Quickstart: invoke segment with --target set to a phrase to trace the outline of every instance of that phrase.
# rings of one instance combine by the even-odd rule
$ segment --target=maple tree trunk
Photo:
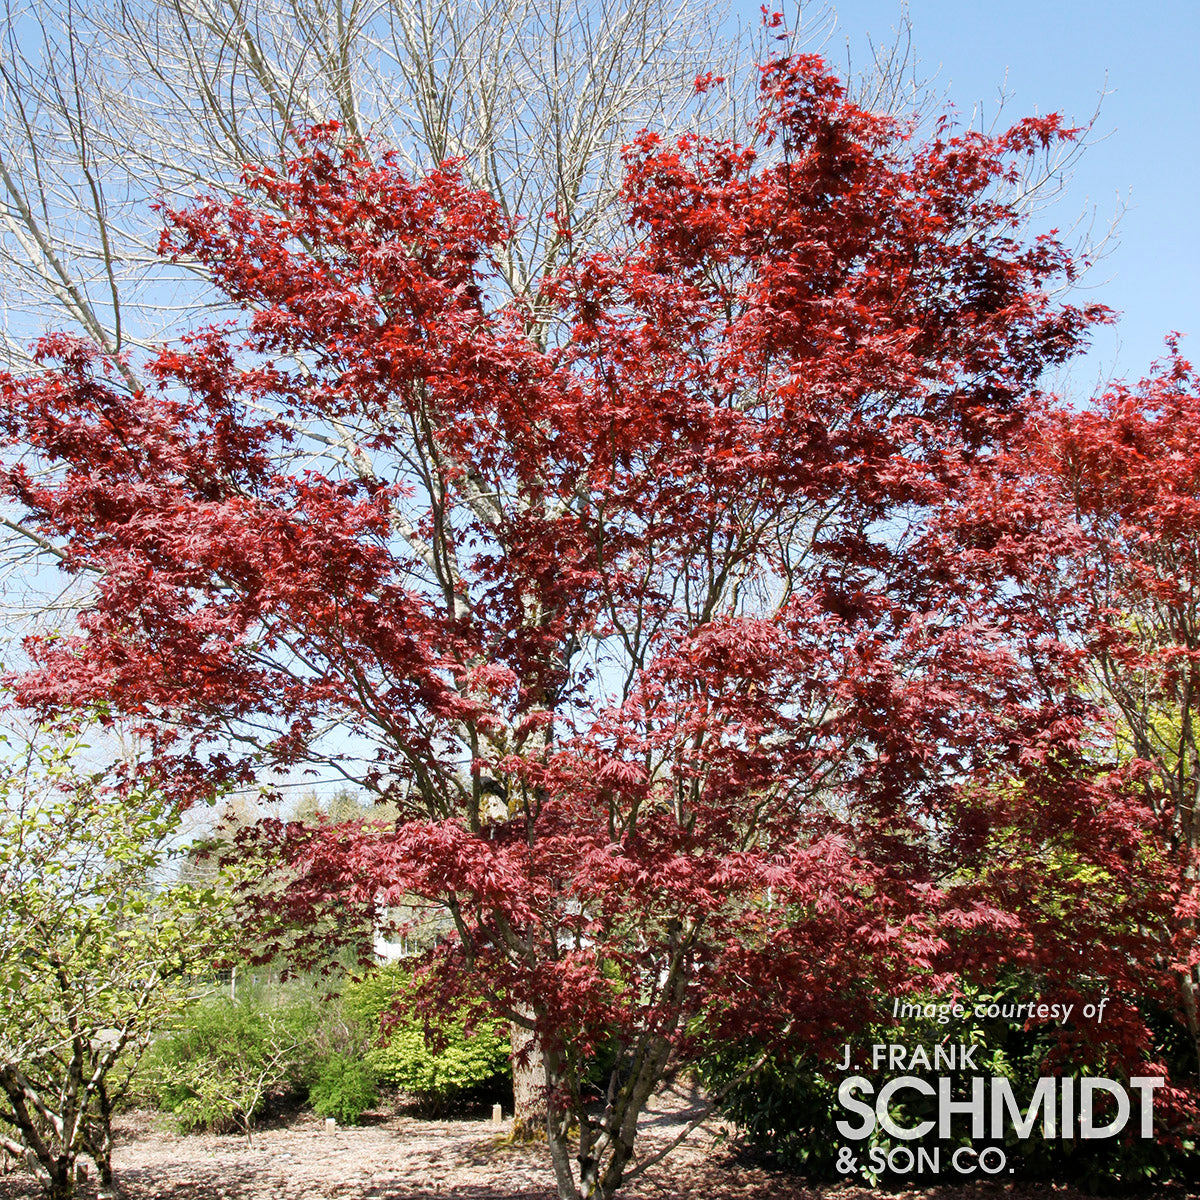
[[[1193,969],[1189,967],[1180,977],[1180,983],[1185,1016],[1196,1060],[1197,1077],[1200,1078],[1200,1006],[1198,1002],[1196,984]]]
[[[513,1137],[517,1140],[531,1140],[545,1133],[547,1116],[545,1067],[542,1049],[536,1033],[514,1022],[511,1026],[512,1062],[514,1101]]]
[[[1189,963],[1180,977],[1180,986],[1185,1017],[1195,1056],[1196,1077],[1200,1080],[1200,1001],[1198,1001],[1195,969]],[[1190,806],[1179,804],[1182,829],[1189,855],[1189,864],[1185,867],[1184,876],[1193,891],[1197,888],[1197,839],[1194,821],[1194,803]],[[1194,940],[1198,922],[1193,918],[1187,922]]]
[[[571,1112],[562,1102],[562,1089],[556,1085],[561,1084],[562,1062],[557,1053],[543,1054],[544,1071],[546,1087],[544,1093],[547,1110],[546,1127],[551,1160],[556,1180],[557,1200],[579,1200],[585,1194],[581,1187],[576,1186],[571,1157],[570,1144]]]

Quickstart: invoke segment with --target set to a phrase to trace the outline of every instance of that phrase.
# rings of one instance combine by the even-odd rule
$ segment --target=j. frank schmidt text
[[[1126,1131],[1145,1140],[1154,1137],[1154,1093],[1166,1083],[1162,1076],[1134,1076],[1124,1082],[1104,1077],[1039,1077],[1027,1104],[1023,1109],[1009,1078],[971,1074],[956,1091],[951,1075],[940,1074],[931,1078],[905,1073],[878,1084],[858,1073],[841,1080],[836,1101],[846,1115],[836,1120],[837,1133],[850,1144],[840,1146],[836,1165],[843,1174],[855,1173],[864,1167],[877,1174],[938,1173],[946,1166],[960,1175],[1012,1173],[1002,1147],[961,1145],[951,1149],[930,1144],[930,1139],[960,1142],[965,1137],[1003,1142],[1006,1136],[1056,1138],[1104,1139]],[[979,1047],[962,1043],[927,1047],[882,1043],[871,1046],[868,1058],[872,1069],[952,1071],[960,1073],[978,1069],[974,1060]],[[920,1147],[860,1145],[878,1131],[902,1143],[927,1139]],[[922,1119],[898,1119],[894,1107],[921,1102],[922,1097],[933,1104],[922,1109]],[[836,1066],[843,1071],[850,1068],[851,1055],[848,1045]]]

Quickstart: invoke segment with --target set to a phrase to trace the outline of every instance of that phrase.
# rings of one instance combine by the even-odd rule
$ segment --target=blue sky
[[[1161,353],[1164,335],[1173,328],[1185,334],[1184,353],[1200,366],[1200,5],[1193,0],[1154,0],[1136,5],[1125,0],[1018,0],[965,3],[960,0],[908,0],[914,47],[925,73],[966,118],[980,102],[989,121],[1003,86],[1009,95],[1005,113],[1014,120],[1029,113],[1060,112],[1076,124],[1087,120],[1104,94],[1091,148],[1083,155],[1059,204],[1039,221],[1066,230],[1095,209],[1095,232],[1103,235],[1122,203],[1128,204],[1116,232],[1117,243],[1086,277],[1087,295],[1123,313],[1116,329],[1097,332],[1091,354],[1075,364],[1060,387],[1078,401],[1110,374],[1137,379]],[[900,0],[843,0],[835,4],[838,24],[822,51],[838,69],[845,65],[847,40],[854,64],[868,61],[868,36],[878,45],[890,44],[901,13]]]

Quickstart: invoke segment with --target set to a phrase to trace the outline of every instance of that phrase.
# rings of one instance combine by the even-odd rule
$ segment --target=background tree
[[[818,60],[794,56],[766,65],[758,138],[770,156],[731,141],[643,134],[627,153],[623,233],[606,253],[580,255],[541,283],[536,307],[504,279],[515,234],[500,205],[448,165],[410,180],[394,156],[371,157],[341,129],[318,128],[286,172],[256,167],[244,180],[254,203],[210,197],[168,217],[167,251],[199,264],[246,318],[195,334],[147,362],[153,390],[130,389],[118,366],[78,339],[47,338],[37,351],[45,370],[0,382],[14,461],[4,478],[29,530],[60,549],[65,569],[97,573],[96,596],[73,636],[33,642],[19,695],[35,707],[79,704],[99,695],[140,720],[165,787],[183,801],[217,781],[250,782],[263,767],[321,763],[397,808],[390,828],[264,826],[262,836],[297,874],[263,909],[329,937],[328,917],[418,896],[443,905],[458,934],[430,954],[424,995],[471,994],[528,1031],[544,1054],[550,1149],[561,1197],[611,1195],[628,1176],[638,1113],[702,1011],[713,1030],[819,1046],[837,1040],[877,990],[930,982],[973,956],[1003,954],[1022,899],[957,870],[987,848],[997,820],[1071,829],[1080,852],[1100,855],[1119,895],[1140,832],[1119,808],[1097,804],[1079,738],[1086,720],[1068,687],[1032,672],[1021,630],[976,608],[963,545],[931,536],[931,519],[954,510],[982,460],[1018,431],[1042,369],[1069,356],[1098,312],[1055,303],[1049,294],[1074,268],[1053,237],[1022,242],[1015,186],[1024,164],[1068,138],[1054,117],[1025,121],[995,139],[942,126],[930,142],[852,104]],[[588,1112],[583,1085],[590,1057],[616,1043],[604,1114]],[[1080,945],[1070,920],[1018,951],[1033,956]],[[967,789],[1029,799],[990,812]],[[1119,973],[1128,958],[1097,943],[1093,960]],[[582,1130],[576,1177],[566,1137],[573,1120]],[[482,820],[499,795],[508,820]]]
[[[716,30],[721,17],[704,4],[640,0],[595,4],[576,1],[445,4],[242,4],[235,0],[141,0],[133,4],[6,6],[0,184],[5,219],[0,251],[11,286],[8,352],[14,362],[27,361],[25,323],[32,312],[61,326],[63,317],[106,353],[148,344],[167,325],[220,298],[194,272],[171,270],[153,255],[157,233],[148,202],[162,196],[182,204],[199,190],[234,186],[246,162],[284,163],[297,152],[295,130],[335,118],[355,137],[373,136],[398,149],[410,170],[425,170],[452,156],[465,158],[473,185],[492,194],[510,219],[523,218],[522,234],[508,244],[500,276],[513,293],[530,291],[557,262],[613,232],[608,210],[620,181],[619,149],[640,127],[677,119],[693,110],[693,80],[704,69],[738,76],[736,43]],[[173,284],[175,300],[164,304],[164,279]]]
[[[52,1198],[73,1196],[79,1159],[86,1154],[96,1163],[102,1188],[111,1188],[112,1112],[126,1091],[143,1051],[167,1014],[184,999],[188,971],[203,971],[232,942],[229,895],[210,887],[170,881],[180,815],[160,795],[79,771],[77,738],[55,739],[44,729],[19,757],[5,761],[0,783],[0,1001],[0,1146],[26,1160],[44,1178]]]
[[[1200,691],[1200,483],[1194,450],[1200,431],[1200,391],[1194,371],[1172,341],[1170,357],[1135,387],[1117,383],[1085,410],[1058,408],[1040,415],[1019,452],[1004,462],[998,476],[1007,495],[999,500],[994,489],[984,502],[991,510],[1020,496],[1028,511],[1025,534],[1012,542],[1027,565],[1025,573],[1046,634],[1075,654],[1082,688],[1103,706],[1110,720],[1107,743],[1100,748],[1115,785],[1142,797],[1168,909],[1159,915],[1156,961],[1145,963],[1149,978],[1155,965],[1170,969],[1178,983],[1181,1009],[1200,1063],[1200,1017],[1197,1010],[1197,875],[1200,834],[1195,817],[1200,775],[1197,728]]]

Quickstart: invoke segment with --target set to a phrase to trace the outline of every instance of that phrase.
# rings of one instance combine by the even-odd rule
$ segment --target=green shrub
[[[1000,1144],[1015,1175],[1026,1180],[1067,1180],[1092,1191],[1107,1192],[1174,1180],[1194,1182],[1199,1172],[1189,1113],[1171,1109],[1158,1094],[1155,1115],[1157,1138],[1115,1137],[1110,1139],[1044,1138],[1039,1134],[1020,1140],[1009,1127],[1000,1142],[987,1138],[974,1144],[957,1123],[955,1138],[940,1142],[935,1131],[914,1140],[896,1141],[877,1126],[865,1141],[853,1143],[861,1164],[872,1147],[941,1150],[944,1158],[958,1145]],[[846,1075],[862,1074],[877,1091],[895,1073],[862,1066],[843,1072],[808,1055],[770,1057],[757,1072],[729,1088],[719,1105],[750,1145],[784,1167],[817,1181],[842,1178],[836,1167],[836,1152],[845,1141],[836,1131],[836,1121],[851,1117],[837,1102],[837,1087]],[[1058,1031],[1046,1025],[1027,1028],[1003,1018],[989,1019],[969,1015],[949,1026],[927,1019],[912,1019],[899,1026],[881,1023],[864,1031],[854,1048],[856,1063],[866,1062],[866,1048],[875,1043],[899,1043],[910,1047],[948,1041],[975,1046],[973,1074],[1007,1077],[1024,1111],[1040,1076],[1049,1075]],[[699,1063],[700,1076],[710,1091],[719,1092],[760,1056],[756,1045],[715,1044]],[[1156,1035],[1155,1056],[1168,1063],[1173,1078],[1187,1077],[1185,1050],[1177,1028],[1144,1001],[1142,1006]],[[1036,981],[1013,978],[985,990],[968,987],[962,1003],[970,1015],[975,1003],[1018,1003],[1038,993]],[[890,1106],[898,1124],[909,1127],[936,1116],[935,1100],[905,1089]],[[1074,1061],[1076,1074],[1118,1077],[1120,1072],[1115,1066]],[[968,1075],[955,1073],[954,1099],[967,1099]],[[905,1072],[933,1082],[939,1071],[905,1067]]]
[[[837,1082],[818,1073],[816,1061],[806,1054],[793,1057],[778,1055],[768,1059],[758,1071],[726,1093],[720,1105],[720,1111],[737,1125],[744,1139],[757,1150],[769,1155],[780,1167],[818,1180],[839,1178],[834,1166],[838,1142],[834,1123],[841,1111],[835,1113]],[[717,1091],[748,1068],[759,1056],[758,1048],[727,1046],[714,1049],[700,1064],[700,1075],[710,1090]]]
[[[358,1124],[364,1112],[374,1105],[378,1094],[374,1072],[366,1062],[349,1054],[335,1053],[317,1063],[309,1090],[309,1103],[318,1116],[335,1118],[341,1124],[352,1125]]]
[[[397,1088],[413,1097],[425,1111],[439,1111],[453,1105],[511,1096],[510,1049],[506,1026],[501,1021],[479,1022],[468,1035],[466,1014],[462,1011],[448,1012],[431,1032],[442,1049],[432,1050],[427,1042],[424,1022],[405,1001],[411,987],[409,976],[401,967],[389,966],[346,988],[343,998],[343,1011],[376,1039],[364,1056],[379,1082]]]
[[[172,1115],[183,1133],[201,1129],[222,1132],[237,1128],[248,1135],[270,1097],[300,1094],[311,1067],[311,1042],[318,1011],[309,998],[270,1007],[247,995],[232,1003],[228,998],[212,998],[186,1008],[175,1030],[155,1043],[148,1056],[146,1078],[147,1099]]]

